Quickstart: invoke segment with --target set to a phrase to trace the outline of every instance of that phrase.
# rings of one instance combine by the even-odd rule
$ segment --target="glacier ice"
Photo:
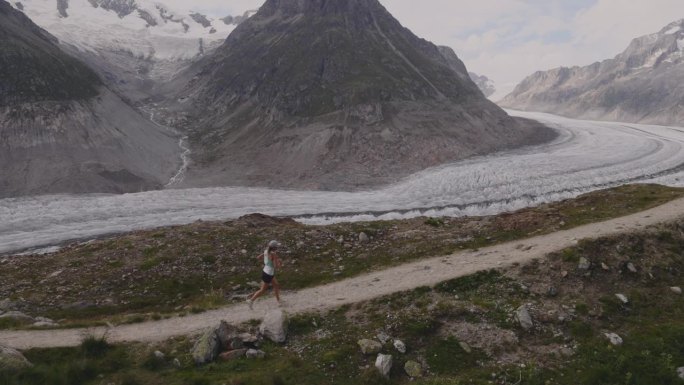
[[[256,212],[279,216],[290,216],[309,224],[432,216],[489,215],[573,197],[593,190],[634,182],[654,182],[677,186],[684,186],[684,128],[575,120],[545,114],[508,111],[512,114],[540,121],[556,129],[561,135],[551,143],[466,160],[423,171],[382,189],[354,192],[292,191],[237,187],[233,188],[175,189],[122,195],[59,195],[15,198],[0,200],[0,253],[54,245],[70,240],[87,239],[114,233],[171,225],[190,223],[197,220],[225,220]]]

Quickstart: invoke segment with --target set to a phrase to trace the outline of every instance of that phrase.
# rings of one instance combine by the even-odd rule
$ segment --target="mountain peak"
[[[362,10],[366,10],[373,8],[381,7],[380,3],[376,0],[267,0],[260,10],[266,13],[271,13],[280,12],[286,15],[295,14],[317,14],[321,15],[330,14],[335,14],[356,13]]]

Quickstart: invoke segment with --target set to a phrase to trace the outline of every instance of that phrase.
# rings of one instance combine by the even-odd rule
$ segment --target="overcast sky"
[[[397,19],[419,36],[438,44],[451,46],[470,70],[491,77],[500,90],[495,97],[502,96],[526,76],[536,71],[562,66],[583,65],[613,57],[625,49],[632,38],[658,31],[671,22],[684,18],[684,0],[419,0],[379,0]],[[258,8],[264,0],[192,0],[193,8],[215,16],[240,14],[246,10]],[[186,9],[188,0],[165,0],[163,1]]]

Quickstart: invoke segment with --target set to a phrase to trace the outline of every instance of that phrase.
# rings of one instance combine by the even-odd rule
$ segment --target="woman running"
[[[267,247],[263,254],[258,255],[257,259],[263,258],[264,267],[262,273],[262,282],[261,287],[259,290],[249,297],[247,301],[250,309],[253,309],[254,301],[265,293],[268,289],[269,285],[273,287],[275,296],[279,304],[281,303],[280,296],[280,287],[275,275],[276,268],[282,268],[282,262],[277,254],[277,250],[279,247],[279,243],[274,240],[269,242]]]

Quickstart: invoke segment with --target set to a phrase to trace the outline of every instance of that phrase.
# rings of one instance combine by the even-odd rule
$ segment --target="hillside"
[[[457,57],[446,59],[437,46],[416,36],[404,27],[376,0],[331,1],[309,0],[294,3],[268,0],[255,15],[237,27],[220,48],[200,60],[162,91],[175,92],[180,102],[167,104],[172,121],[189,133],[194,164],[186,179],[187,186],[246,185],[316,189],[353,189],[380,185],[429,167],[479,154],[541,142],[554,136],[548,130],[512,119],[485,98],[469,77],[464,65]]]
[[[684,110],[682,103],[684,96],[684,19],[670,24],[657,33],[634,39],[626,50],[614,58],[583,67],[563,67],[533,74],[521,82],[511,94],[505,97],[499,104],[508,108],[530,111],[548,112],[575,118],[632,122],[668,125],[681,125],[684,120]]]

